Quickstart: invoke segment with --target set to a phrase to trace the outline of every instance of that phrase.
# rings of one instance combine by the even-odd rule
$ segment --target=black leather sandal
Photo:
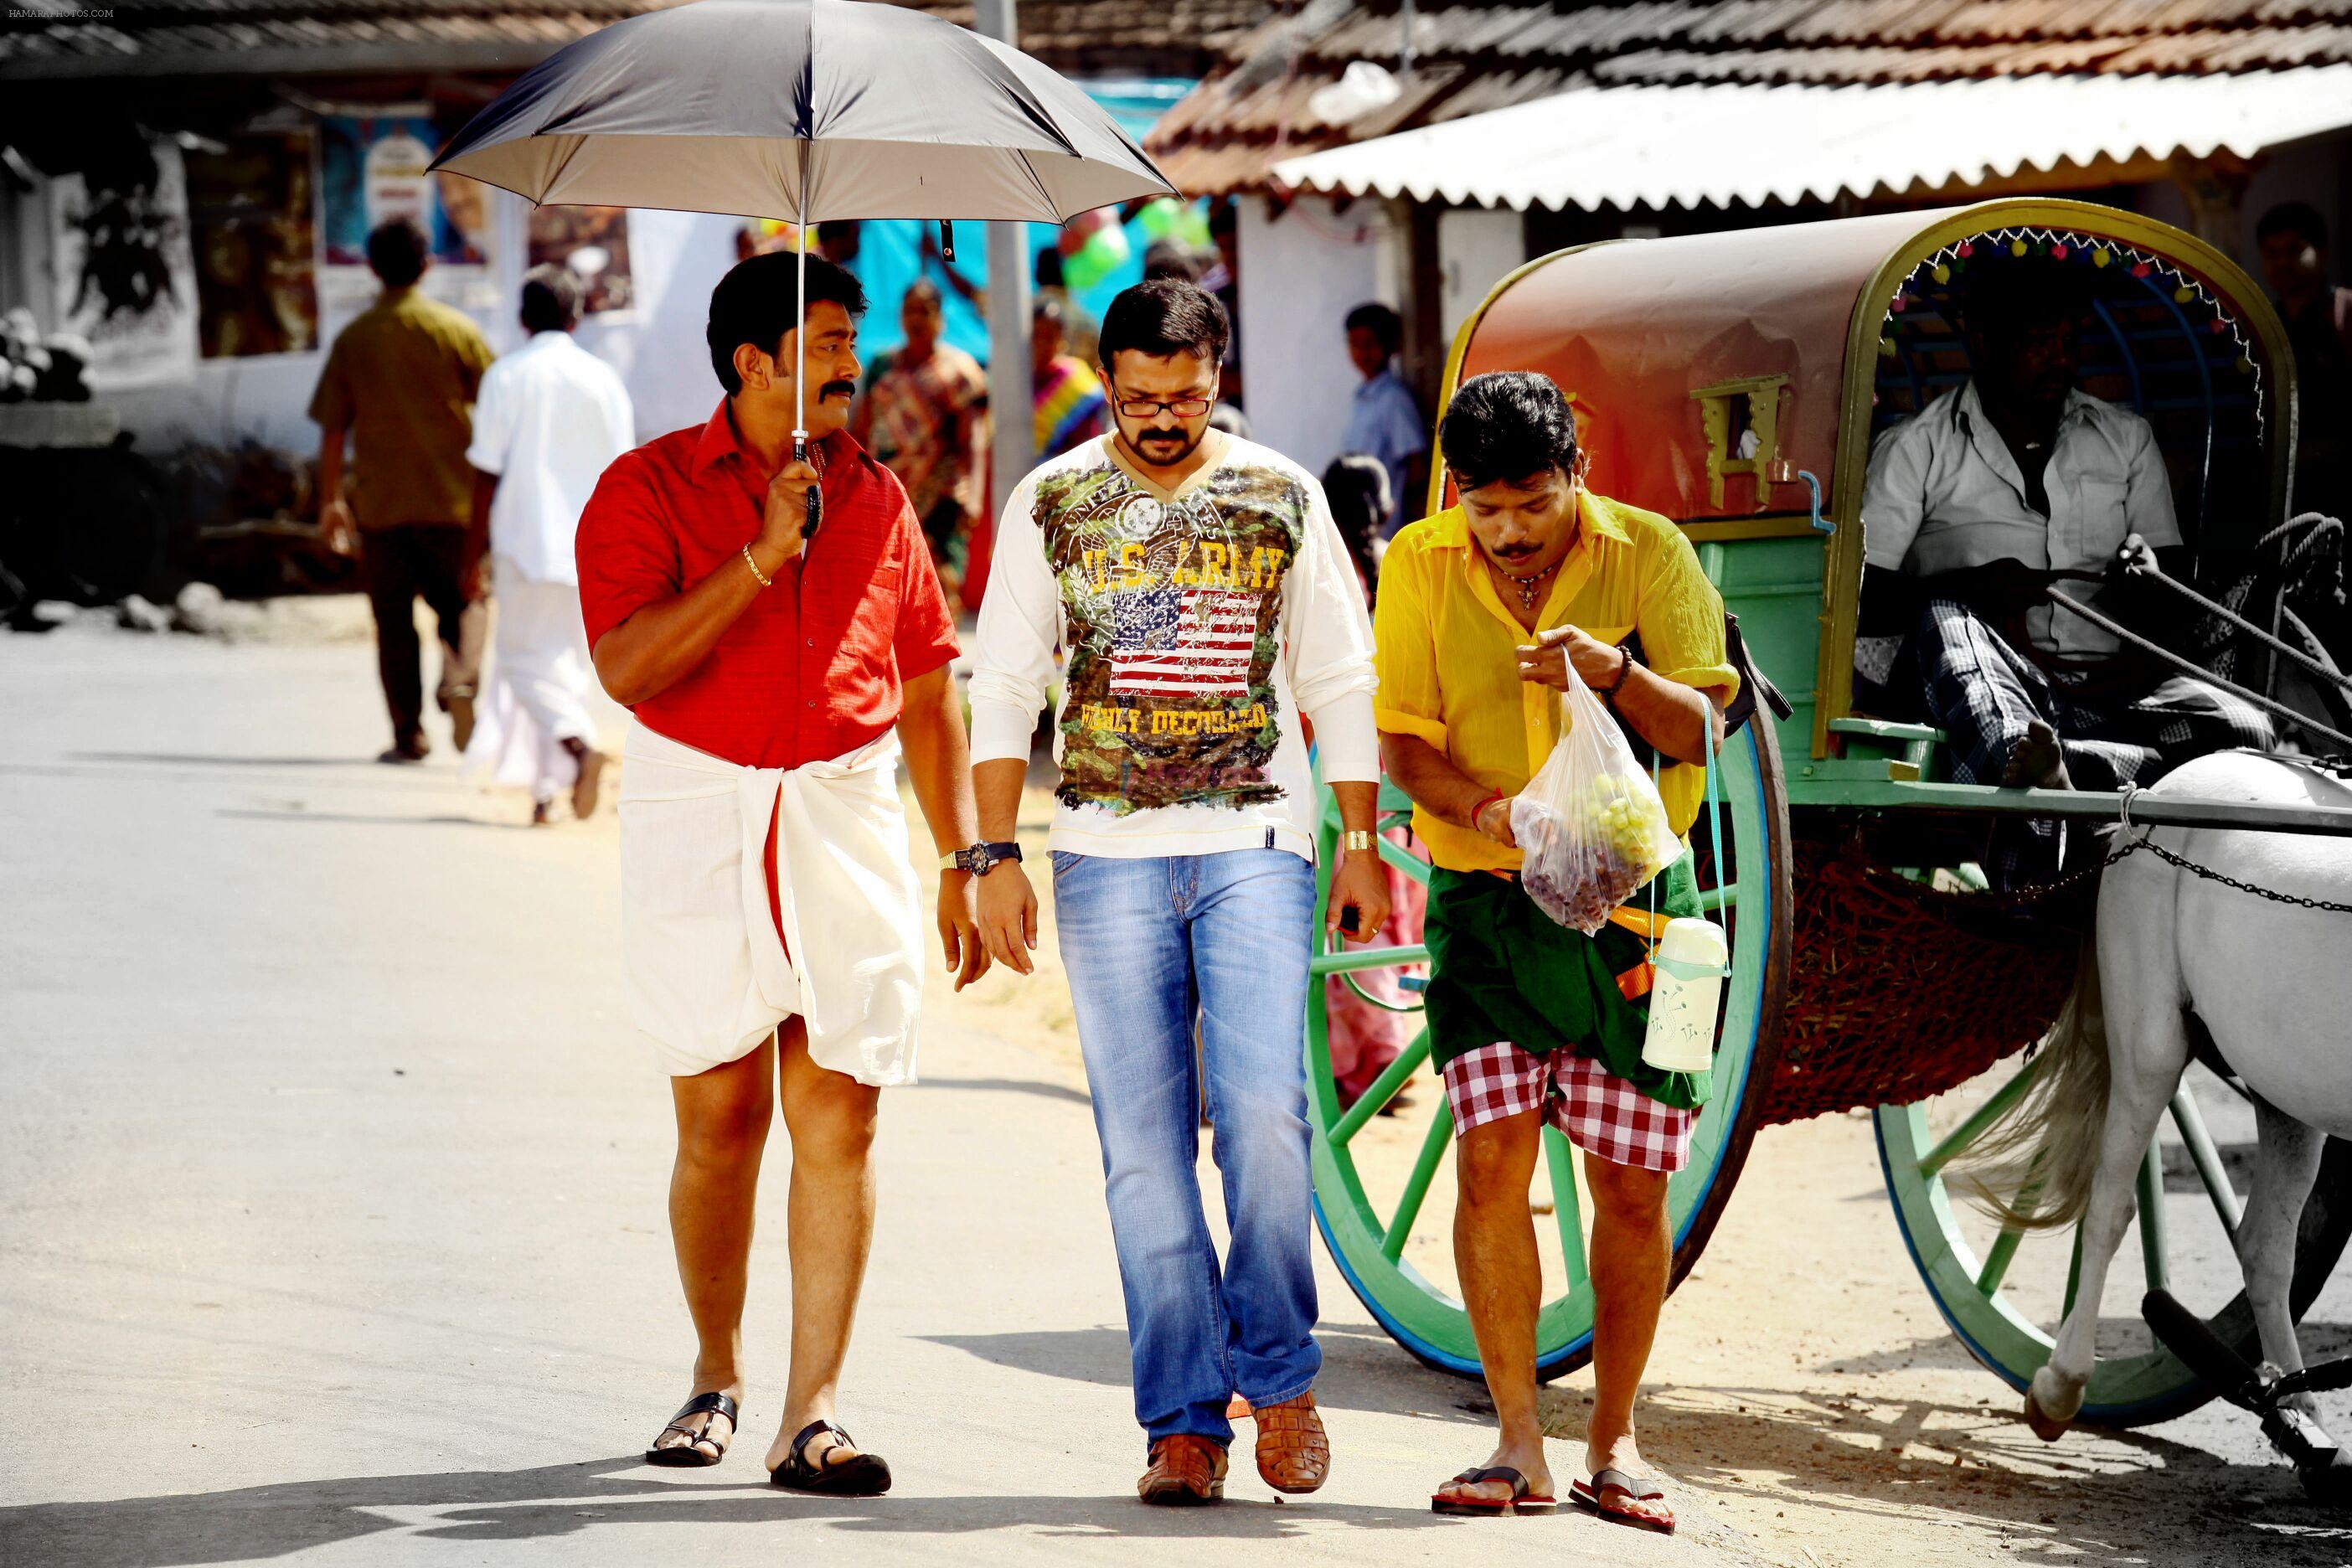
[[[771,1472],[772,1484],[784,1489],[839,1496],[877,1496],[887,1492],[893,1481],[889,1466],[879,1456],[860,1452],[837,1463],[808,1461],[805,1447],[818,1435],[829,1435],[836,1439],[836,1447],[826,1451],[827,1459],[844,1445],[855,1448],[855,1441],[845,1429],[828,1420],[820,1419],[804,1427],[793,1439],[786,1461]]]
[[[656,1438],[656,1444],[646,1450],[644,1461],[654,1466],[688,1468],[715,1466],[724,1456],[738,1427],[738,1402],[724,1392],[711,1391],[692,1396],[677,1413]],[[730,1432],[724,1440],[710,1433],[712,1416],[723,1416],[730,1421]],[[677,1445],[662,1446],[659,1439],[673,1431],[687,1436],[687,1441]],[[698,1428],[687,1425],[696,1415],[707,1416]],[[716,1447],[717,1453],[706,1453],[700,1446],[706,1442]]]

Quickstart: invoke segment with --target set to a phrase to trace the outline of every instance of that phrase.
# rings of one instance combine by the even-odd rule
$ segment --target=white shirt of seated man
[[[2158,550],[2181,544],[2168,474],[2151,426],[2136,412],[2069,388],[2043,472],[2049,515],[2034,510],[2017,460],[1988,416],[1975,377],[1917,415],[1883,431],[1873,444],[1863,505],[1867,564],[1926,577],[2011,557],[2038,570],[2104,573],[2134,533]],[[2076,658],[2111,655],[2119,644],[2109,633],[2053,605],[2030,609],[2025,625],[2033,645],[2046,652]],[[2059,590],[2096,605],[2105,586],[2062,580]]]

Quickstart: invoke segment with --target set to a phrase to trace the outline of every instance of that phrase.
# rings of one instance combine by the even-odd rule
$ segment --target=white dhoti
[[[896,782],[897,740],[887,733],[853,753],[785,771],[736,765],[632,723],[625,747],[620,796],[624,956],[630,1016],[669,1075],[689,1076],[744,1057],[795,1012],[803,1017],[813,1060],[871,1086],[914,1082],[917,1025],[921,1001],[919,894]],[[782,935],[771,913],[764,852],[772,816],[777,826],[776,882]]]
[[[574,740],[593,747],[598,729],[589,702],[596,679],[585,638],[576,585],[528,579],[511,560],[503,556],[494,559],[495,627],[488,663],[477,702],[476,727],[464,756],[461,776],[467,784],[528,787],[536,801],[546,802],[571,787],[578,775],[578,762],[563,742]]]

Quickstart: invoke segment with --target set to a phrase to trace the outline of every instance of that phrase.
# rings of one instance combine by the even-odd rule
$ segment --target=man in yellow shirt
[[[1612,1521],[1671,1532],[1674,1514],[1640,1467],[1633,1409],[1667,1285],[1671,1251],[1665,1208],[1668,1176],[1687,1161],[1692,1126],[1711,1089],[1707,1074],[1667,1074],[1642,1064],[1650,894],[1639,893],[1592,938],[1552,922],[1521,888],[1509,807],[1559,738],[1559,692],[1581,680],[1661,762],[1660,790],[1675,833],[1687,832],[1738,676],[1727,657],[1723,605],[1687,542],[1667,519],[1597,496],[1587,487],[1571,411],[1559,388],[1543,375],[1513,371],[1477,377],[1459,388],[1443,421],[1440,446],[1461,503],[1402,530],[1384,559],[1376,613],[1379,722],[1386,773],[1417,803],[1414,826],[1433,859],[1425,932],[1433,961],[1425,1015],[1457,1130],[1456,1267],[1502,1432],[1494,1454],[1433,1496],[1438,1512],[1488,1513],[1547,1506],[1554,1494],[1536,1410],[1536,1331],[1542,1282],[1528,1192],[1547,1120],[1580,1148],[1595,1212],[1588,1260],[1594,1294],[1595,1399],[1575,1502]],[[1656,879],[1654,921],[1698,911],[1688,851]]]

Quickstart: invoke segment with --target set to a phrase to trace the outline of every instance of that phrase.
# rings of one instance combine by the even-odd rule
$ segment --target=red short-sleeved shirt
[[[904,681],[940,668],[957,653],[952,619],[920,530],[898,479],[844,431],[820,441],[824,517],[818,537],[755,598],[696,670],[633,710],[641,721],[669,738],[742,765],[789,768],[849,752],[890,729],[899,716]],[[739,553],[758,533],[768,479],[739,444],[725,401],[704,426],[674,431],[623,456],[605,471],[581,517],[576,543],[581,604],[590,647],[637,609],[677,595],[723,565],[745,571]]]

